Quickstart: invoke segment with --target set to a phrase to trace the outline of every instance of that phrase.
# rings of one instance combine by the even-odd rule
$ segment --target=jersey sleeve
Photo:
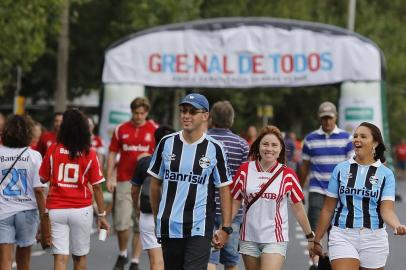
[[[227,166],[226,157],[225,152],[221,144],[218,144],[214,143],[216,154],[217,165],[214,168],[214,185],[217,187],[221,187],[225,186],[230,185],[232,184],[232,180],[230,174],[229,169]]]
[[[90,151],[89,155],[90,159],[90,162],[88,166],[91,166],[87,169],[89,169],[89,182],[91,185],[95,185],[104,182],[105,180],[100,168],[99,162],[96,155],[95,151],[91,150]]]
[[[329,182],[328,188],[326,192],[326,195],[333,198],[338,198],[339,180],[340,165],[336,165],[331,175]]]
[[[289,199],[291,203],[295,204],[303,200],[304,199],[304,195],[300,184],[298,178],[296,174],[291,168],[287,168],[284,177],[288,183],[288,193]]]
[[[242,200],[243,198],[243,187],[244,187],[247,176],[247,174],[248,162],[245,162],[239,167],[233,179],[233,182],[231,190],[231,195],[234,199],[238,200]]]
[[[162,180],[161,179],[163,178],[164,170],[163,153],[166,140],[164,137],[159,143],[157,147],[154,152],[148,168],[147,173],[154,177],[154,178]]]
[[[112,152],[119,152],[120,149],[119,136],[118,137],[119,127],[121,126],[117,126],[114,131],[109,147],[109,151]]]
[[[385,179],[382,187],[381,196],[381,201],[384,200],[396,201],[395,200],[395,178],[393,173],[391,171],[389,174],[385,176]]]
[[[43,182],[47,182],[50,181],[52,168],[52,154],[56,145],[54,144],[48,149],[42,162],[39,170],[39,174],[40,178],[44,180]]]
[[[39,170],[42,162],[42,158],[40,153],[36,151],[31,151],[31,156],[33,164],[33,169],[32,167],[33,173],[33,185],[31,185],[35,188],[36,187],[46,187],[46,185],[41,182],[40,179]]]

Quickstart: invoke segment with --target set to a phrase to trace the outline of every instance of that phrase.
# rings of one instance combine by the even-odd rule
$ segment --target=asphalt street
[[[284,267],[285,270],[304,270],[309,268],[309,260],[306,249],[307,243],[302,232],[293,215],[290,215],[290,239],[287,257]],[[88,270],[111,270],[115,262],[117,254],[117,240],[115,235],[109,236],[105,242],[102,242],[97,239],[97,234],[92,234],[91,246],[91,250],[88,256]],[[387,228],[389,236],[390,250],[390,255],[385,269],[390,270],[402,270],[406,269],[406,237],[394,236],[391,229]],[[33,270],[47,270],[53,268],[53,261],[52,256],[41,250],[41,246],[37,245],[33,248],[31,265]],[[398,181],[398,193],[402,195],[404,200],[396,203],[396,207],[397,213],[402,223],[406,225],[406,180]],[[145,270],[149,269],[149,263],[147,254],[143,251],[140,264],[140,270]],[[72,261],[70,260],[68,269],[72,269]],[[245,269],[242,262],[240,262],[240,269]],[[220,265],[217,269],[224,269]]]

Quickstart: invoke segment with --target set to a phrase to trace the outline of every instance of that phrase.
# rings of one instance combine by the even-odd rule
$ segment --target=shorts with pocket
[[[248,255],[253,257],[258,258],[264,253],[276,254],[280,254],[286,258],[286,255],[288,242],[263,243],[258,243],[250,241],[246,241],[240,240],[239,245],[239,252],[244,255]]]
[[[344,229],[334,226],[333,226],[330,232],[328,244],[329,250],[329,256],[331,261],[335,259],[346,258],[352,258],[360,260],[360,266],[364,268],[380,268],[385,266],[389,253],[388,235],[385,228],[377,229],[374,230],[366,228],[348,228]]]
[[[70,251],[74,256],[83,256],[88,254],[90,249],[90,240],[93,217],[93,206],[88,206],[83,208],[57,209],[49,209],[49,215],[51,223],[52,249],[51,252],[54,254],[69,255]]]
[[[32,209],[19,212],[11,216],[4,219],[0,220],[0,244],[15,244],[20,247],[27,247],[33,245],[36,241],[35,237],[37,232],[39,221],[38,209]]]

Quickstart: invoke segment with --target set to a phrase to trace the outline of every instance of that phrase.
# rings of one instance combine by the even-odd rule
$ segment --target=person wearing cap
[[[150,199],[152,211],[156,222],[156,234],[162,247],[165,269],[178,270],[187,270],[206,269],[209,260],[211,243],[217,248],[222,248],[228,239],[228,235],[232,233],[231,222],[231,197],[229,185],[233,183],[226,164],[226,157],[221,143],[205,133],[209,114],[209,104],[206,98],[202,94],[193,93],[184,97],[179,106],[182,130],[164,137],[157,146],[151,160],[148,172],[152,177],[150,185]],[[215,188],[219,189],[222,218],[222,227],[213,234],[215,211]]]
[[[333,103],[326,101],[319,106],[318,115],[321,124],[320,128],[312,132],[305,137],[302,153],[303,162],[299,172],[300,184],[303,187],[309,177],[308,216],[312,230],[315,231],[329,183],[329,180],[335,166],[339,163],[348,159],[352,156],[353,152],[351,136],[348,132],[338,128],[336,124],[337,118],[337,112],[336,107]],[[318,256],[313,257],[314,264],[310,269],[316,269],[316,265],[318,261]]]

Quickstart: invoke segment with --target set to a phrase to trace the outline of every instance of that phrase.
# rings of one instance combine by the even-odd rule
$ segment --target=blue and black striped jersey
[[[332,225],[342,228],[367,228],[374,229],[383,228],[384,224],[380,212],[381,201],[386,200],[395,200],[395,179],[392,171],[382,164],[379,160],[370,165],[363,165],[357,164],[355,160],[352,158],[338,164],[335,168],[331,176],[327,192],[327,196],[331,197],[338,198],[338,202],[332,222]]]
[[[211,237],[213,232],[215,209],[214,191],[215,187],[219,187],[231,184],[232,181],[226,165],[226,160],[224,151],[220,142],[205,134],[195,143],[190,144],[185,141],[182,136],[182,131],[168,135],[163,138],[157,147],[153,155],[148,172],[150,175],[162,180],[162,195],[157,218],[157,237],[162,238],[184,238],[192,236],[206,236]]]

